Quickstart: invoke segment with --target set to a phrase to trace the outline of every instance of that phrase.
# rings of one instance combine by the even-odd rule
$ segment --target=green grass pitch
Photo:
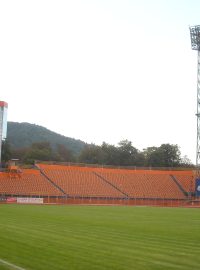
[[[57,206],[53,205],[49,206],[19,205],[0,205],[0,260],[4,260],[17,266],[29,270],[113,270],[135,270],[167,270],[174,269],[189,270],[200,269],[200,209],[172,208],[141,207],[109,206]],[[0,262],[0,269],[18,269],[6,265]]]

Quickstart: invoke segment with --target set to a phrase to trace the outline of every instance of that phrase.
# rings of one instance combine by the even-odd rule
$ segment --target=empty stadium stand
[[[58,203],[60,198],[65,200],[61,202],[67,203],[71,202],[70,199],[74,199],[73,203],[87,203],[91,203],[91,199],[101,204],[105,200],[116,200],[117,203],[140,204],[154,204],[153,199],[158,204],[161,202],[166,205],[177,200],[187,203],[191,198],[195,196],[195,180],[192,171],[170,171],[142,170],[116,169],[93,167],[68,166],[60,165],[37,164],[35,169],[24,169],[19,173],[0,173],[0,196],[38,196],[55,198],[47,201]]]
[[[193,171],[185,171],[187,172],[178,173],[180,174],[174,173],[173,175],[176,179],[186,192],[190,193],[194,193],[195,191],[195,178],[192,172]]]
[[[49,178],[57,185],[61,187],[68,196],[74,196],[97,197],[122,197],[125,195],[101,179],[94,174],[92,169],[88,168],[66,166],[52,165],[44,165],[42,164],[38,166],[45,175]]]
[[[105,177],[105,178],[116,186],[117,186],[130,197],[139,198],[159,198],[170,199],[174,198],[179,199],[184,199],[185,197],[184,195],[172,180],[169,174],[160,174],[156,173],[154,174],[144,171],[139,172],[135,171],[122,170],[120,171],[111,170],[108,172],[104,171],[99,173],[100,175]]]
[[[26,195],[51,196],[60,196],[64,194],[54,186],[48,181],[47,181],[45,177],[41,175],[40,171],[31,169],[25,169],[27,170],[22,170],[22,171],[17,177],[17,174],[4,173],[0,173],[0,192],[1,194],[18,195]]]

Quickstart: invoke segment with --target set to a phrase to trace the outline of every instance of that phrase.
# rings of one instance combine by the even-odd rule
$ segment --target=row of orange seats
[[[33,170],[23,170],[19,175],[15,174],[5,173],[0,173],[0,194],[6,194],[27,195],[43,195],[56,196],[63,195],[63,193],[49,182],[47,180],[44,176],[41,175],[39,171]]]
[[[194,192],[195,190],[195,177],[192,173],[192,171],[189,175],[189,173],[185,174],[177,174],[179,175],[174,174],[174,176],[179,183],[186,192]]]
[[[71,196],[75,196],[96,197],[124,197],[124,195],[116,189],[104,181],[100,180],[92,171],[82,170],[78,168],[75,169],[70,167],[63,167],[62,169],[54,167],[54,169],[50,169],[45,166],[41,166],[42,171],[57,185],[63,189],[65,193]]]
[[[69,195],[75,196],[78,195],[82,196],[123,197],[127,194],[129,197],[142,198],[156,198],[179,199],[183,199],[186,197],[173,180],[171,175],[175,171],[141,171],[113,169],[80,167],[38,164],[45,174],[59,186]],[[183,172],[175,172],[176,176],[182,179]]]
[[[175,183],[171,179],[170,175],[149,174],[142,174],[132,173],[120,172],[122,173],[101,172],[100,175],[106,178],[106,179],[131,197],[140,198],[167,198],[171,199],[175,198],[182,199],[186,197],[184,195]]]
[[[77,167],[69,166],[37,164],[38,166],[46,175],[50,179],[67,194],[71,196],[96,197],[104,197],[121,198],[127,195],[130,197],[139,198],[158,198],[179,199],[183,199],[186,197],[176,184],[171,177],[172,173],[187,193],[194,190],[195,184],[195,179],[193,176],[192,171],[150,171],[140,170],[142,171],[99,168]],[[41,174],[39,170],[23,170],[21,174],[0,173],[0,194],[36,195],[62,196],[64,193],[58,188],[53,185],[46,177]]]

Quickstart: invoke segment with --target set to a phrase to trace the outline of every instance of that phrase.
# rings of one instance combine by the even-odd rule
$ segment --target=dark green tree
[[[72,151],[68,149],[65,145],[59,144],[57,144],[56,149],[56,153],[53,155],[55,156],[54,160],[58,159],[56,160],[60,161],[65,162],[70,162],[74,161],[74,157]]]
[[[118,149],[119,151],[120,161],[120,165],[123,166],[133,166],[140,165],[142,161],[143,157],[142,153],[139,152],[136,148],[132,146],[132,142],[127,140],[123,140],[121,141],[120,141],[118,145],[119,145]]]
[[[149,147],[145,149],[144,150],[143,152],[145,159],[144,167],[145,166],[159,167],[160,165],[160,158],[159,154],[158,147]]]
[[[34,163],[35,159],[36,160],[48,161],[53,159],[52,150],[49,142],[40,142],[36,143],[33,143],[32,145],[27,151],[25,155],[24,160],[27,163]]]
[[[131,142],[127,140],[120,141],[118,146],[111,145],[106,143],[107,142],[103,142],[101,146],[93,145],[95,144],[89,145],[87,145],[82,151],[79,157],[79,161],[85,163],[100,164],[104,165],[125,166],[143,166],[144,162],[144,157],[143,153],[139,152],[135,147],[133,147]]]
[[[180,165],[181,160],[180,155],[180,151],[178,145],[168,144],[163,144],[159,147],[149,147],[146,149],[144,149],[144,153],[146,162],[145,164],[146,166],[161,167],[176,167]]]
[[[181,160],[180,155],[180,151],[178,145],[166,144],[162,144],[159,148],[159,155],[161,159],[161,166],[166,167],[175,167],[179,165]]]
[[[102,154],[102,163],[106,165],[120,165],[120,157],[119,150],[116,146],[108,144],[105,142],[103,142],[101,146]]]
[[[5,162],[9,161],[10,160],[12,156],[10,144],[8,140],[6,139],[7,140],[3,140],[2,143],[2,150],[1,148],[2,152],[1,152],[2,154],[2,161]]]
[[[92,145],[86,145],[82,151],[81,152],[79,158],[79,162],[93,164],[102,164],[103,160],[103,153],[101,147],[94,144],[90,144]]]
[[[181,167],[183,167],[194,168],[195,166],[189,158],[186,156],[186,155],[182,157],[180,163]]]
[[[12,149],[12,158],[17,159],[21,160],[20,161],[20,162],[24,162],[24,157],[25,159],[26,154],[29,150],[29,148],[21,148],[19,149]]]

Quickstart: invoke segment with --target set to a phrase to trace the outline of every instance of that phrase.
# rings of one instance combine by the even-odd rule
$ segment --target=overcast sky
[[[120,140],[125,139],[132,141],[133,145],[140,150],[150,146],[159,146],[163,143],[179,144],[182,156],[186,155],[195,163],[196,141],[196,92],[197,52],[191,50],[189,30],[189,25],[200,24],[200,0],[72,0],[68,1],[54,0],[0,0],[0,99],[9,103],[8,121],[25,122],[34,123],[66,136],[82,140],[86,142],[100,144],[104,141],[116,145]]]

